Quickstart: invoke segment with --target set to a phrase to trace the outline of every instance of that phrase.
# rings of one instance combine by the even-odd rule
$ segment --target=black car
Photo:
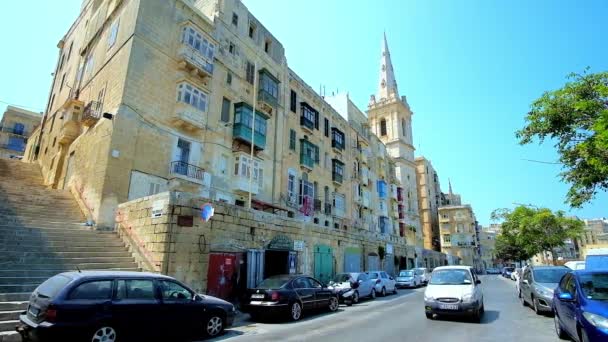
[[[253,320],[260,316],[271,315],[281,315],[289,317],[293,321],[299,320],[302,316],[303,311],[307,311],[315,309],[328,309],[332,312],[338,310],[339,302],[336,294],[317,280],[309,276],[303,275],[278,275],[266,279],[259,284],[256,288],[248,289],[242,304],[242,310],[251,314]]]
[[[196,338],[204,335],[216,336],[233,323],[236,313],[234,306],[226,301],[213,297],[198,294],[180,282],[170,277],[152,273],[107,271],[83,271],[62,273],[52,277],[39,286],[31,295],[27,311],[20,315],[21,325],[17,328],[25,341],[63,341],[70,340],[99,342],[128,341],[144,340],[166,336],[171,340]]]

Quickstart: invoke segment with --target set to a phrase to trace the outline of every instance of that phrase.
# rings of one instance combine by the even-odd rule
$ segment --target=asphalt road
[[[411,290],[400,290],[398,294],[370,301],[366,301],[351,307],[341,306],[339,312],[310,314],[298,322],[273,321],[264,323],[245,321],[230,329],[222,336],[213,341],[358,341],[364,340],[385,341],[530,341],[538,342],[559,341],[554,331],[552,318],[548,316],[538,316],[528,307],[522,307],[516,296],[514,282],[494,275],[481,277],[486,311],[481,323],[474,323],[466,319],[444,318],[429,320],[424,315],[423,288]]]

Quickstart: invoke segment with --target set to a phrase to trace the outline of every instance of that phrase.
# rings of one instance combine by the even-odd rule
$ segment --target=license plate
[[[447,310],[458,310],[458,308],[459,308],[457,304],[440,304],[440,309]]]
[[[253,305],[261,305],[262,303],[262,301],[251,301],[250,304]]]
[[[252,294],[251,297],[252,298],[260,299],[264,298],[264,294]]]

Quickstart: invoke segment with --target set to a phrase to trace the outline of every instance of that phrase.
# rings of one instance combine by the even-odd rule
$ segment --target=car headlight
[[[430,301],[430,302],[434,301],[434,300],[433,296],[429,295],[426,294],[428,293],[424,293],[424,297],[425,301]]]
[[[535,290],[539,295],[547,297],[551,297],[552,295],[552,293],[548,290],[545,288],[540,287],[536,286],[535,289]]]
[[[595,314],[588,312],[583,312],[583,315],[587,321],[591,324],[596,327],[604,330],[608,330],[608,318]]]
[[[466,294],[462,297],[462,301],[465,303],[469,303],[473,301],[473,295],[471,294]]]

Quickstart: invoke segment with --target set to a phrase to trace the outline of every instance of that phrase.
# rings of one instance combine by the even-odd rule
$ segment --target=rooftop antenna
[[[81,273],[81,271],[79,267],[77,265],[76,267],[79,273]]]

